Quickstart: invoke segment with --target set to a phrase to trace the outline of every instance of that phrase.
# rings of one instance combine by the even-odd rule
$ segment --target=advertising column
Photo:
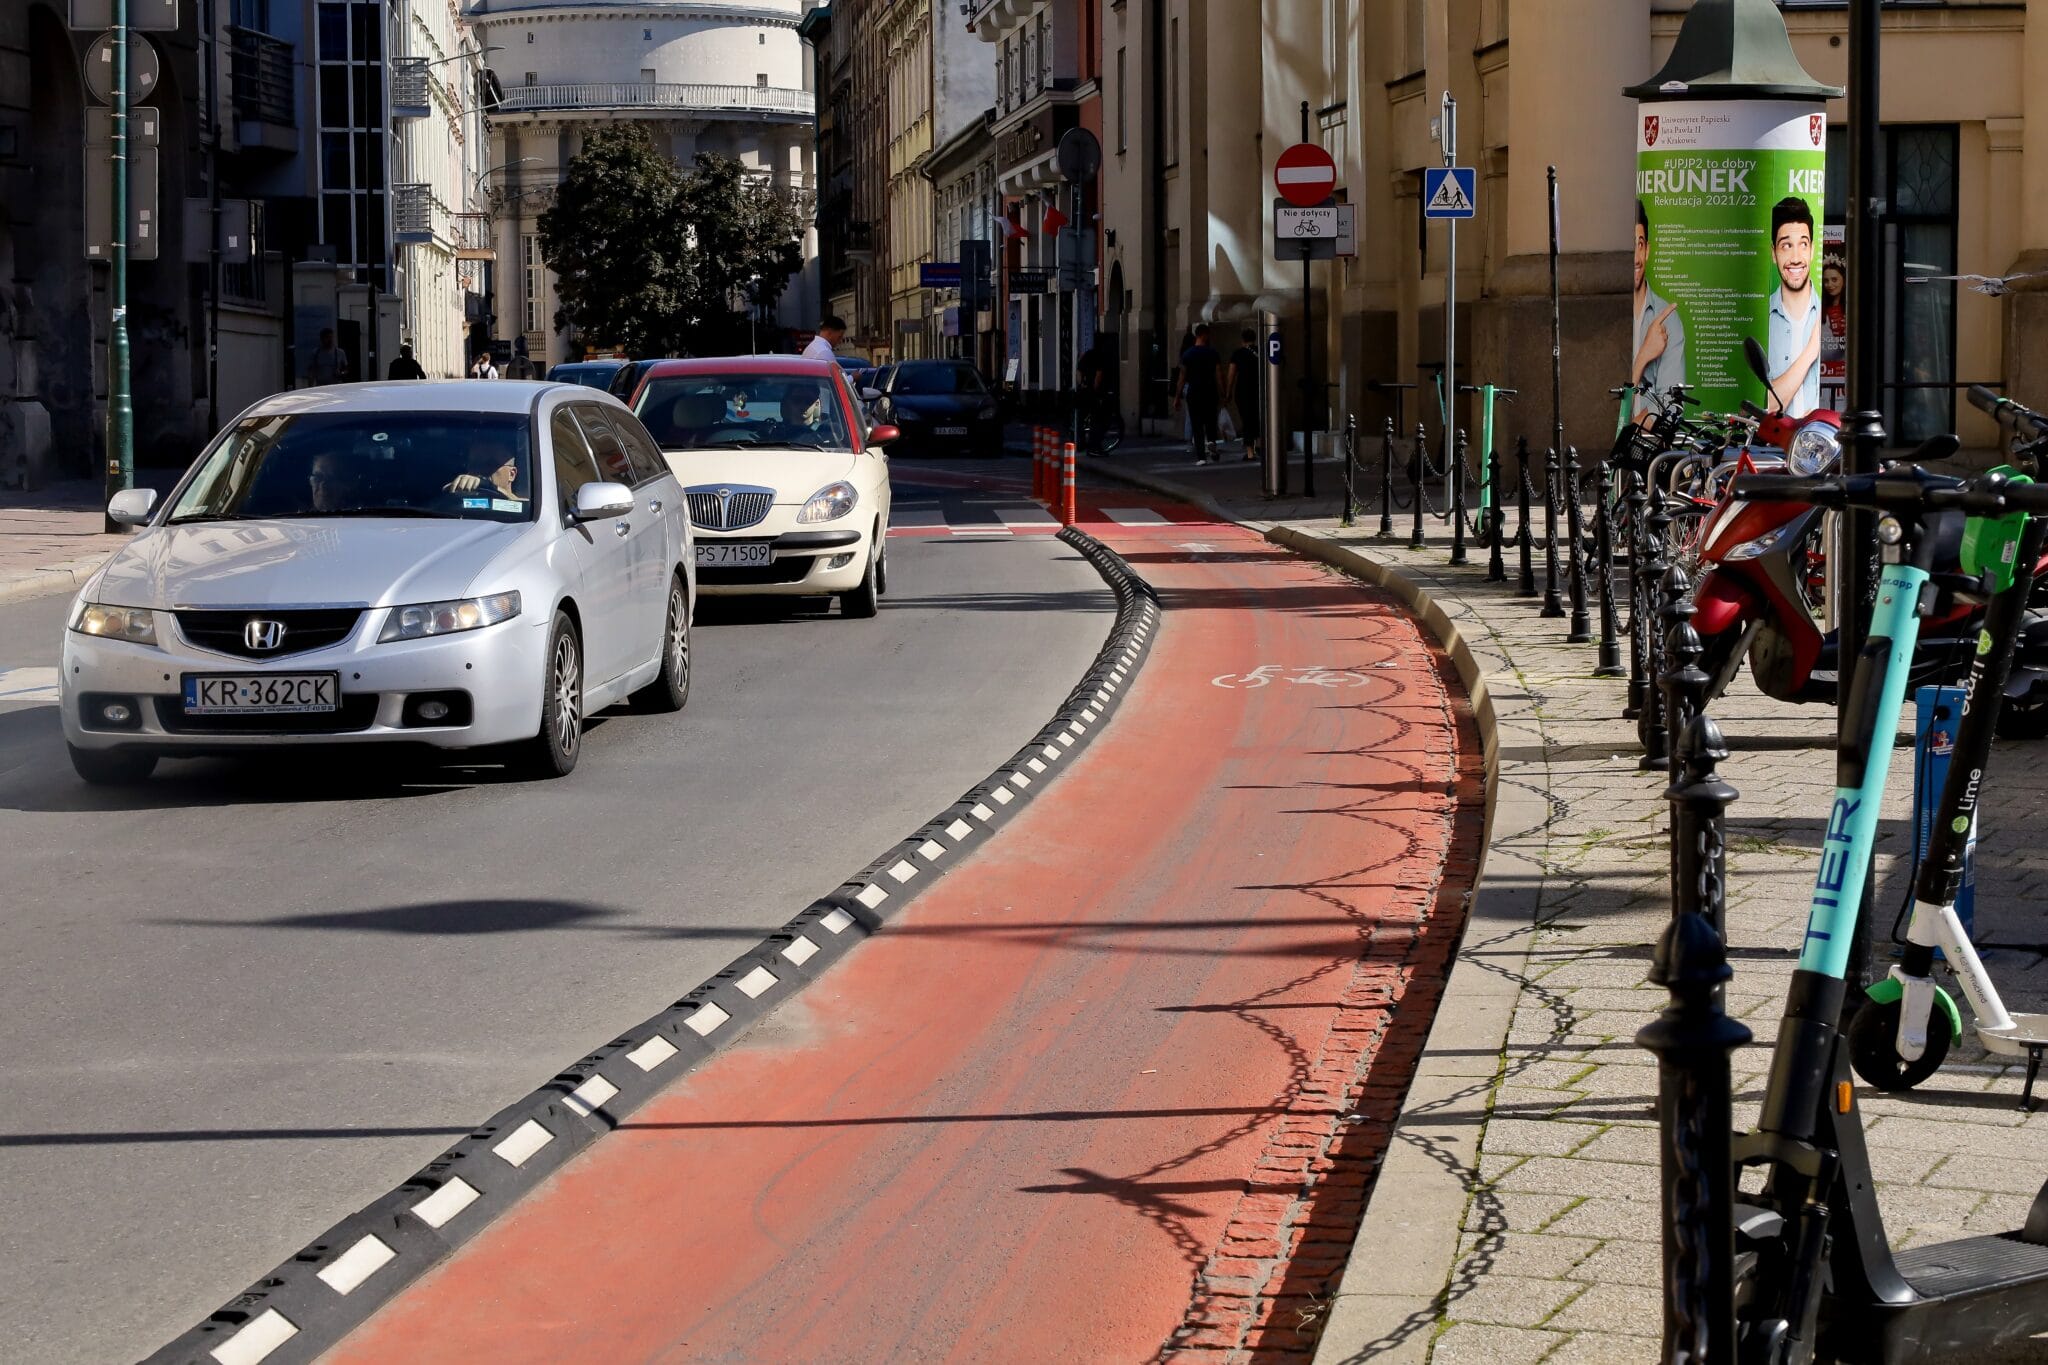
[[[1659,393],[1680,382],[1711,412],[1734,412],[1744,398],[1798,417],[1819,407],[1830,346],[1822,289],[1827,124],[1823,105],[1814,100],[1680,99],[1646,102],[1639,108],[1634,251],[1631,382],[1645,381]],[[1770,392],[1751,374],[1742,353],[1744,338],[1755,337],[1767,353]],[[1655,399],[1638,396],[1638,415],[1655,407]]]

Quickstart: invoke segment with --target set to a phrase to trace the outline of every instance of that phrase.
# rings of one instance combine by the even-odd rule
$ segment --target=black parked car
[[[931,360],[906,360],[884,369],[877,378],[879,396],[869,401],[875,422],[897,425],[902,434],[899,448],[922,452],[954,451],[995,457],[1002,452],[1002,429],[996,399],[975,367],[967,361]]]

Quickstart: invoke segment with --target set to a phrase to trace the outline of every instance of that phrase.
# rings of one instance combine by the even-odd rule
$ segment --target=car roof
[[[603,390],[558,381],[450,380],[328,385],[281,392],[260,400],[248,410],[248,415],[274,415],[325,412],[375,411],[382,412],[476,412],[526,415],[551,393],[582,401],[618,401]]]
[[[666,360],[654,362],[647,371],[645,379],[697,374],[728,374],[826,377],[838,372],[838,366],[831,362],[784,355],[747,355]]]

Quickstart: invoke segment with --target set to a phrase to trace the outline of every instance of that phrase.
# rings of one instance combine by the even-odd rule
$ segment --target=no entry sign
[[[1332,157],[1320,147],[1307,143],[1298,143],[1285,150],[1278,159],[1274,174],[1275,187],[1279,195],[1291,204],[1301,207],[1313,207],[1321,204],[1335,191],[1336,169]]]

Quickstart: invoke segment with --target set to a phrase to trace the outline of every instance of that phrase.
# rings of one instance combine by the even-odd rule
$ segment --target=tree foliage
[[[808,210],[797,198],[755,180],[737,160],[715,154],[699,154],[688,172],[657,149],[643,127],[628,122],[595,131],[567,166],[553,203],[539,218],[541,255],[556,276],[557,328],[574,326],[588,345],[623,347],[631,355],[715,354],[746,348],[746,307],[772,308],[803,263],[800,245]]]

